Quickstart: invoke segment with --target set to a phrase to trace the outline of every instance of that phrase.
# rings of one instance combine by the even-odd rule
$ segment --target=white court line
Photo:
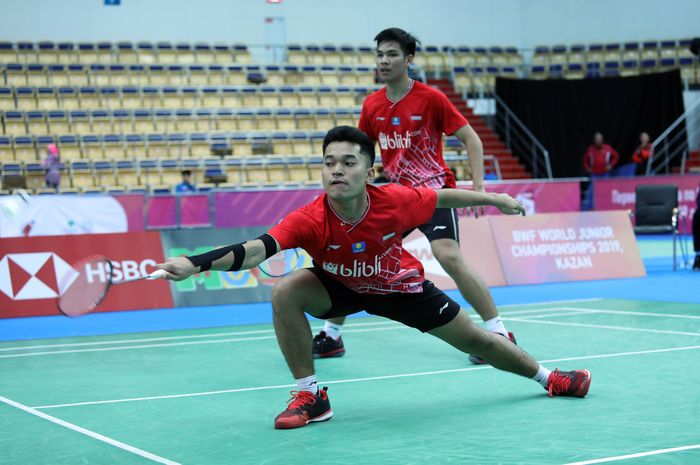
[[[580,323],[539,320],[524,318],[510,318],[506,321],[512,321],[528,323],[544,324],[560,326],[579,327],[593,328],[617,330],[635,332],[643,332],[663,334],[682,335],[691,336],[695,337],[700,336],[700,333],[696,332],[687,332],[668,330],[660,330],[630,327],[621,326],[603,325]],[[541,318],[547,317],[546,315]]]
[[[612,314],[628,315],[643,316],[647,316],[668,318],[689,319],[700,319],[700,315],[669,314],[663,313],[638,312],[628,311],[623,311],[603,309],[582,308],[576,307],[560,307],[557,309],[566,310],[594,310],[599,313]]]
[[[0,401],[6,404],[43,419],[100,441],[155,462],[167,465],[181,465],[178,463],[151,453],[92,431],[52,416],[2,396],[0,396]]]
[[[610,462],[629,459],[656,455],[687,450],[696,449],[700,448],[700,444],[691,445],[672,448],[654,450],[646,452],[630,454],[591,460],[575,462],[571,462],[563,465],[587,465]]]
[[[274,329],[266,329],[264,330],[238,331],[230,332],[214,332],[206,334],[170,336],[135,339],[118,339],[103,341],[80,342],[57,344],[31,345],[0,348],[0,351],[39,349],[61,347],[75,347],[118,344],[164,341],[168,340],[193,339],[209,338],[214,337],[273,333]],[[385,325],[395,322],[391,321],[381,321],[379,322],[353,323],[345,328],[353,328],[357,326],[374,326]],[[323,326],[315,325],[312,330],[322,329]]]
[[[37,406],[32,408],[39,409],[44,409],[116,403],[168,399],[221,394],[297,387],[295,383],[285,385],[278,385],[231,389],[213,391],[157,396],[130,398],[72,403]],[[359,382],[436,375],[450,373],[458,373],[489,369],[493,369],[488,364],[482,366],[434,371],[399,374],[320,382],[321,385]],[[538,361],[542,363],[555,363],[569,361],[598,359],[679,351],[700,349],[700,345],[671,348],[593,355],[562,358]]]
[[[558,313],[554,312],[550,313],[544,313],[540,315],[528,315],[524,318],[531,319],[544,318],[564,316],[571,316],[583,314],[588,314],[597,313],[597,311],[591,310],[581,310],[579,311],[567,311],[563,313]],[[506,316],[502,317],[506,321],[512,320],[513,321],[517,321],[517,318],[513,318]]]
[[[498,305],[498,308],[518,307],[525,306],[538,305],[557,304],[572,303],[591,302],[603,300],[602,298],[583,298],[581,299],[574,299],[562,300],[546,301],[536,302],[520,304],[516,304]]]
[[[272,334],[275,330],[259,330],[215,333],[209,334],[174,336],[151,338],[85,342],[28,346],[19,346],[0,348],[0,351],[18,351],[62,347],[77,347],[121,344],[178,340],[201,339],[214,337],[256,334]],[[387,319],[387,321],[358,323],[353,323],[346,326],[344,331],[349,333],[374,331],[377,329],[353,329],[356,327],[375,326],[388,329],[397,329],[393,326],[405,327],[399,323]],[[9,358],[27,356],[81,352],[81,350],[37,352],[7,355],[0,355],[0,358]],[[172,346],[189,344],[157,344],[141,346],[83,350],[82,352],[106,350],[117,350],[133,348],[140,348]],[[503,315],[512,315],[554,311],[560,309],[537,309],[507,312]],[[230,342],[234,339],[215,341],[205,341],[200,344],[218,342]],[[237,339],[235,340],[254,340],[267,339],[271,337],[261,337],[257,338]],[[323,326],[312,326],[313,330],[320,330]],[[592,312],[590,309],[582,312]]]
[[[198,341],[140,345],[130,346],[110,347],[83,349],[61,350],[56,351],[34,352],[4,355],[0,355],[0,359],[11,358],[15,358],[62,354],[75,353],[100,352],[147,349],[152,348],[173,347],[184,346],[225,343],[275,339],[275,335],[263,336],[241,338],[221,339]],[[398,324],[376,328],[370,328],[354,330],[346,330],[347,333],[357,333],[405,329],[411,329],[410,327]]]

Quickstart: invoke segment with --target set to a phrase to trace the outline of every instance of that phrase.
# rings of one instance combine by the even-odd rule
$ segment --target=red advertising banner
[[[160,237],[157,232],[136,232],[132,233],[53,236],[3,239],[0,243],[0,318],[58,314],[55,300],[66,289],[58,289],[66,273],[71,272],[72,264],[89,255],[103,255],[109,258],[114,266],[114,281],[142,276],[152,271],[156,263],[164,261]],[[120,286],[113,286],[97,310],[99,312],[173,307],[169,283],[164,280],[141,281]],[[105,270],[90,270],[96,279],[106,279]]]
[[[494,240],[488,218],[459,217],[460,248],[466,263],[482,277],[488,286],[504,286],[506,282],[498,257],[497,249]],[[432,253],[429,241],[420,231],[416,230],[404,239],[404,248],[421,261],[424,267],[426,279],[430,280],[442,289],[457,289],[456,285],[450,276],[446,273]]]
[[[646,274],[627,212],[623,211],[542,214],[529,217],[495,216],[489,218],[503,271],[508,285],[530,284],[563,281],[570,281],[645,276]]]
[[[696,200],[700,183],[700,175],[677,175],[675,176],[662,176],[627,178],[615,178],[594,180],[594,204],[596,210],[618,210],[623,209],[634,210],[635,200],[635,190],[637,185],[674,184],[678,186],[679,216],[690,219],[696,209]],[[685,221],[680,221],[681,232],[690,233],[689,223]]]

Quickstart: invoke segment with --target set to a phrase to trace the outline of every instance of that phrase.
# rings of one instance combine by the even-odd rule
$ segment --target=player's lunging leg
[[[443,340],[463,352],[477,354],[496,368],[533,379],[549,391],[550,395],[583,397],[587,394],[591,380],[591,374],[586,370],[581,370],[561,372],[557,370],[551,372],[535,361],[531,356],[515,345],[508,342],[503,338],[480,328],[471,321],[463,308],[452,321],[440,327],[433,329],[429,333]]]
[[[308,320],[304,314],[305,310],[313,315],[322,315],[330,309],[330,299],[325,289],[314,275],[306,269],[296,271],[277,282],[272,291],[273,323],[278,343],[291,372],[296,380],[298,387],[298,391],[292,391],[292,398],[286,410],[276,417],[274,425],[276,429],[286,429],[304,426],[308,423],[329,420],[333,415],[326,391],[318,388],[311,351],[311,332]]]

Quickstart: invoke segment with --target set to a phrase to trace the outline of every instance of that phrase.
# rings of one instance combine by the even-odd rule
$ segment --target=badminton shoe
[[[290,429],[303,427],[313,422],[320,422],[330,420],[333,415],[327,393],[327,388],[325,387],[316,394],[306,391],[291,391],[292,397],[286,410],[281,413],[275,418],[274,425],[274,429]]]
[[[562,371],[555,369],[549,376],[547,389],[545,388],[549,393],[550,397],[558,396],[579,397],[585,397],[589,389],[591,381],[591,375],[588,370]]]
[[[469,361],[473,364],[479,365],[482,364],[487,364],[488,362],[478,356],[471,354],[469,356]],[[517,345],[516,339],[515,338],[512,332],[508,332],[508,340]],[[494,333],[502,336],[505,337],[505,336],[499,333]]]
[[[326,334],[323,330],[313,338],[312,349],[313,359],[324,358],[342,357],[345,353],[344,345],[342,340],[342,336],[336,340],[326,335]]]

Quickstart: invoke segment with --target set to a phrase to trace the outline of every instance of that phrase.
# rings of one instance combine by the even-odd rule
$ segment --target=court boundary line
[[[569,322],[562,322],[546,320],[519,318],[515,318],[503,319],[506,321],[510,321],[539,324],[545,324],[559,326],[582,327],[625,331],[634,332],[645,332],[659,334],[682,335],[696,337],[700,336],[700,333],[696,332],[687,332],[668,330],[659,330],[643,328],[593,324]],[[546,318],[547,316],[542,317]]]
[[[166,465],[182,465],[179,463],[146,451],[87,429],[37,410],[3,396],[0,396],[0,402],[15,408],[58,425],[97,440],[152,461]]]
[[[696,444],[692,445],[682,446],[672,448],[660,449],[645,452],[622,455],[590,460],[567,463],[563,465],[589,465],[623,460],[663,454],[668,453],[696,449],[700,448],[700,444]]]
[[[296,387],[296,384],[286,384],[221,390],[159,396],[152,396],[82,402],[36,406],[31,408],[38,409],[46,409],[118,403],[192,397],[240,392],[244,392]],[[337,384],[403,378],[475,371],[494,368],[489,365],[483,365],[463,368],[423,372],[407,373],[340,380],[324,381],[319,384]],[[670,348],[654,349],[639,351],[623,352],[542,360],[537,361],[541,363],[555,363],[569,361],[597,359],[670,352],[700,349],[699,345]]]
[[[563,310],[594,310],[599,313],[612,314],[628,315],[641,316],[646,316],[667,318],[688,319],[696,319],[700,320],[700,315],[667,314],[650,312],[639,312],[618,310],[600,309],[572,307],[565,307],[558,307]]]
[[[77,347],[98,345],[123,344],[134,342],[146,342],[151,341],[187,339],[201,339],[232,335],[261,334],[274,333],[273,329],[259,330],[221,333],[213,333],[209,335],[196,335],[168,336],[161,338],[152,338],[104,341],[93,341],[89,342],[31,346],[19,346],[0,348],[0,351],[24,351],[42,348],[65,347]],[[267,339],[274,338],[274,334],[270,336],[261,336],[255,337],[171,343],[99,348],[49,351],[41,352],[23,352],[15,354],[0,355],[0,359],[72,353],[110,351],[119,350],[142,349],[154,347],[161,347],[193,345]],[[351,333],[370,332],[383,330],[404,329],[411,328],[391,320],[376,322],[356,323],[345,328],[344,332]],[[509,312],[503,315],[517,315],[544,312],[542,316],[549,316],[549,313],[559,310],[557,307],[552,309],[535,309]],[[570,313],[592,313],[592,310],[575,310]],[[354,329],[355,326],[376,326],[373,328],[366,328]],[[323,327],[314,325],[311,330],[317,330]]]

